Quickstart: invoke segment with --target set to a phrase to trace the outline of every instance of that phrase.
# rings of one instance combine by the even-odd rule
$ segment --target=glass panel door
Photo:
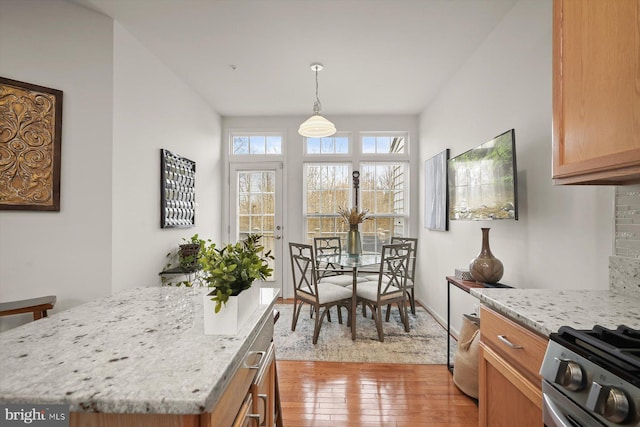
[[[261,163],[259,164],[232,164],[230,169],[231,173],[230,186],[230,237],[232,241],[240,240],[251,234],[262,234],[261,242],[265,248],[265,252],[270,250],[275,259],[271,261],[271,266],[274,270],[272,276],[265,281],[263,286],[276,287],[282,290],[283,231],[281,215],[282,191],[282,163]]]

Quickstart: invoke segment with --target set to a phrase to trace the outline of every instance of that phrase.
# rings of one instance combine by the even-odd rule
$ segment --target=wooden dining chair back
[[[289,243],[294,290],[294,311],[292,319],[292,331],[295,331],[300,311],[305,303],[310,305],[315,313],[315,321],[313,339],[313,344],[317,343],[322,323],[330,308],[334,306],[338,306],[338,315],[339,323],[342,323],[341,307],[346,307],[348,315],[348,321],[351,321],[350,306],[352,291],[342,286],[325,281],[321,283],[317,280],[313,247],[311,245],[296,243]]]
[[[407,269],[407,282],[405,287],[411,308],[411,312],[415,315],[416,311],[414,287],[417,255],[417,249],[418,239],[415,238],[396,236],[391,237],[391,243],[409,243],[411,246],[411,253]]]
[[[340,237],[334,236],[329,237],[315,237],[313,241],[314,245],[316,265],[317,279],[320,283],[327,281],[342,286],[347,286],[352,284],[352,277],[349,271],[345,271],[341,266],[331,262],[323,261],[323,256],[338,255],[342,252],[341,240]]]
[[[377,279],[357,284],[356,292],[358,300],[371,309],[380,341],[384,342],[384,336],[382,322],[382,308],[387,305],[387,313],[393,304],[397,305],[405,331],[409,333],[409,324],[406,309],[406,293],[407,271],[411,250],[409,242],[408,243],[394,244],[383,245],[380,265]]]

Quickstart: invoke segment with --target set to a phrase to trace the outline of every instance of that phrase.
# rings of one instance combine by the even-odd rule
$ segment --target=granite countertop
[[[635,329],[640,329],[640,297],[603,290],[567,290],[537,289],[519,289],[473,288],[470,293],[479,298],[482,303],[546,336],[553,332],[557,332],[561,326],[570,326],[576,329],[592,329],[596,324],[609,328],[615,328],[622,324]]]
[[[107,298],[93,301],[7,331],[0,334],[0,403],[69,404],[72,412],[196,414],[212,410],[259,330],[258,326],[270,316],[279,291],[271,288],[261,290],[260,304],[238,333],[233,336],[204,335],[202,309],[202,289],[178,287],[148,287],[128,290]]]

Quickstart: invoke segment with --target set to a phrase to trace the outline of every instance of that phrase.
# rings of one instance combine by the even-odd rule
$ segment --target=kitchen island
[[[0,403],[70,404],[71,422],[74,426],[74,412],[78,417],[90,413],[129,414],[160,414],[172,418],[171,425],[209,425],[201,415],[213,412],[259,335],[267,334],[270,342],[273,329],[273,306],[278,295],[278,289],[261,289],[260,303],[238,333],[232,336],[203,335],[202,289],[167,287],[133,288],[110,297],[90,302],[0,334]],[[240,401],[245,397],[242,393],[237,397]]]

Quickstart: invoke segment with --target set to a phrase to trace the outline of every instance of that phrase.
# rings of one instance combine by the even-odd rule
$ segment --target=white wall
[[[420,116],[420,163],[446,148],[450,148],[452,157],[482,143],[511,128],[515,128],[518,173],[519,221],[451,221],[448,233],[421,229],[417,278],[419,299],[441,318],[446,320],[446,275],[453,275],[456,267],[467,267],[470,260],[479,253],[481,244],[481,227],[490,227],[491,252],[504,263],[505,271],[502,282],[521,288],[575,289],[608,289],[608,258],[612,251],[613,219],[613,187],[553,186],[551,178],[552,62],[552,0],[520,0],[462,68],[454,75],[435,100]],[[461,301],[462,291],[453,292],[455,314],[473,309],[473,299]],[[456,330],[460,320],[456,317],[451,322]],[[420,215],[424,215],[423,198],[420,203]]]
[[[280,131],[285,133],[285,145],[284,190],[286,203],[283,221],[285,225],[283,232],[284,250],[284,267],[283,274],[284,284],[283,293],[286,298],[293,297],[293,293],[287,242],[304,242],[303,205],[303,145],[302,138],[298,133],[298,126],[309,116],[276,116],[272,117],[223,117],[223,133],[224,137],[232,130]],[[367,131],[404,131],[409,132],[411,158],[410,163],[410,197],[411,195],[409,234],[416,235],[421,225],[418,220],[418,182],[419,166],[417,153],[418,143],[418,117],[409,115],[365,116],[335,116],[326,111],[326,117],[334,123],[339,132],[351,132],[354,139],[357,139],[358,132]],[[225,210],[224,222],[228,216],[228,210]]]
[[[220,141],[220,117],[197,95],[170,71],[117,22],[114,26],[114,61],[113,224],[113,290],[160,283],[158,273],[168,263],[165,255],[195,233],[204,238],[219,241],[221,228],[220,207],[222,176]],[[196,162],[196,227],[181,229],[160,229],[160,151],[162,147]]]
[[[62,140],[61,212],[0,211],[0,300],[5,301],[54,294],[59,298],[53,313],[129,287],[160,284],[158,273],[166,263],[165,254],[196,232],[207,238],[218,239],[220,231],[221,172],[220,147],[220,117],[118,24],[107,17],[83,7],[57,0],[3,0],[0,4],[0,76],[59,89],[64,92]],[[199,205],[194,229],[160,229],[160,171],[159,148],[166,148],[197,162],[196,195]],[[0,331],[30,320],[30,314],[0,318]]]
[[[113,71],[112,64],[112,23],[110,19],[80,7],[56,0],[3,0],[0,4],[0,76],[63,90],[63,116],[61,152],[61,212],[0,211],[0,301],[12,300],[52,294],[58,297],[56,311],[111,293],[111,238],[112,100]],[[30,315],[0,318],[0,330],[24,322]]]

